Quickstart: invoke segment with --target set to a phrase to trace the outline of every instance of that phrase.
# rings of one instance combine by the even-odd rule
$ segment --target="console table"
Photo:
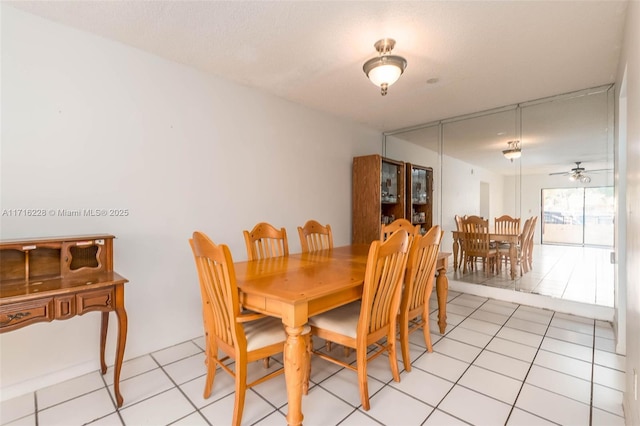
[[[36,323],[67,319],[93,311],[101,312],[100,357],[101,373],[105,374],[107,370],[104,356],[110,311],[115,311],[118,321],[118,332],[114,368],[114,391],[119,408],[124,403],[119,388],[119,380],[126,342],[127,316],[124,305],[124,284],[129,281],[113,271],[113,235],[82,235],[78,236],[5,240],[0,241],[0,333],[12,331]]]

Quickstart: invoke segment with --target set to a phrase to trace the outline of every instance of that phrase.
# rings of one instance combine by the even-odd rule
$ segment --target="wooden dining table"
[[[498,243],[509,243],[510,269],[510,278],[515,280],[517,265],[517,248],[520,238],[520,234],[511,234],[489,233],[489,240]],[[462,258],[462,246],[465,232],[461,231],[452,231],[453,237],[453,246],[454,270],[458,270],[460,263],[465,260]]]
[[[301,335],[309,317],[329,310],[361,298],[369,248],[369,244],[355,244],[321,251],[288,255],[283,257],[239,262],[234,263],[236,278],[243,307],[282,319],[287,335],[284,351],[284,365],[288,399],[288,412],[286,417],[288,425],[301,425],[303,420],[302,401],[304,374],[307,368],[305,353],[305,338]],[[436,285],[439,313],[439,329],[442,334],[446,328],[446,304],[448,289],[446,273],[450,253],[440,253],[438,259]]]

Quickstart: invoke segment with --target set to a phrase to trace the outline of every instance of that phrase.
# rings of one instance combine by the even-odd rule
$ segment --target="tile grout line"
[[[509,315],[507,319],[493,335],[489,341],[485,345],[475,357],[468,365],[466,369],[460,375],[456,380],[453,385],[434,407],[434,409],[425,420],[425,422],[430,418],[444,400],[458,384],[460,380],[466,373],[481,354],[485,351],[487,347],[500,331],[517,310],[520,306],[518,303],[518,308],[514,309],[514,311]],[[453,328],[443,335],[441,339],[434,343],[434,346],[441,341],[445,337],[454,330],[462,323],[469,318],[490,300],[493,300],[490,298],[484,298],[486,299],[483,303],[479,305],[470,313],[466,316],[464,320],[455,325]],[[441,411],[458,419],[458,417],[446,411],[442,410]],[[452,299],[451,302],[458,298],[465,293],[460,293],[459,295]],[[489,397],[490,396],[477,392],[482,395]],[[476,392],[476,391],[471,389],[471,391]],[[464,329],[466,327],[460,327]],[[465,388],[465,386],[459,385]],[[459,419],[463,421],[465,420]],[[508,415],[507,418],[508,421]]]
[[[121,424],[125,426],[124,420],[120,412],[120,407],[118,407],[113,395],[109,392],[108,385],[105,378],[106,373],[100,375],[102,381],[104,386],[104,388],[109,396],[109,397],[113,404],[115,409],[115,412],[120,420]],[[124,402],[123,400],[123,404],[124,406]],[[108,367],[107,370],[108,372]],[[105,417],[107,416],[102,416]]]
[[[513,403],[506,420],[505,421],[506,425],[514,410],[516,408],[516,404],[519,398],[527,378],[529,374],[546,336],[546,334],[554,317],[556,313],[555,311],[551,311],[553,312],[547,324],[546,330],[537,348],[536,347],[536,352],[531,361],[528,368],[526,373],[521,382],[520,388]],[[529,413],[549,421],[552,421],[539,415],[534,413]],[[517,308],[519,309],[521,305]]]
[[[174,386],[182,395],[201,417],[203,417],[208,425],[211,426],[211,424],[207,418],[201,413],[199,409],[184,392],[171,376],[164,368],[160,363],[152,354],[149,355],[159,367],[160,369],[167,377]],[[170,424],[174,423],[192,414],[193,412],[171,422]],[[169,365],[184,359],[186,359],[189,357],[186,357],[179,360],[176,360],[166,365]],[[164,393],[169,391],[172,389],[168,389],[168,390],[160,393]],[[201,352],[205,354],[206,359],[206,350]],[[200,354],[194,354],[189,356],[195,356]],[[126,425],[123,420],[123,425],[126,426]],[[189,341],[193,343],[192,339]],[[195,342],[194,344],[199,347]]]

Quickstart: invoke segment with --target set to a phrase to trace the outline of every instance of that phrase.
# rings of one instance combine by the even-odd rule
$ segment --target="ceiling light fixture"
[[[374,46],[379,53],[379,56],[371,59],[364,63],[363,70],[372,83],[381,88],[381,96],[387,95],[388,87],[397,81],[406,68],[408,62],[402,57],[389,54],[395,45],[395,40],[389,38],[385,38],[376,42]]]
[[[518,140],[512,140],[514,141],[509,141],[507,142],[509,147],[508,149],[502,151],[503,154],[505,158],[509,159],[512,163],[514,159],[517,159],[521,157],[521,151]]]
[[[581,183],[590,183],[592,179],[588,176],[582,173],[582,171],[574,171],[569,177],[570,182],[571,181],[577,181]]]

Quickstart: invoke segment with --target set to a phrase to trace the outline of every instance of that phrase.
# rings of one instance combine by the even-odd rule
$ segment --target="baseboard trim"
[[[12,385],[6,386],[2,386],[0,394],[0,401],[6,401],[35,391],[53,385],[96,371],[96,363],[93,361],[85,363],[66,369],[34,378]]]
[[[467,283],[449,279],[449,289],[454,291],[511,302],[573,315],[611,322],[614,320],[614,308],[584,303],[535,294],[477,284]]]

